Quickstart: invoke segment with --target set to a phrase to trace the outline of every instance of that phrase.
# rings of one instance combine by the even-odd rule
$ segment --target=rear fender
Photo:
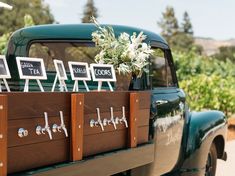
[[[182,173],[190,173],[194,172],[199,174],[195,175],[200,175],[204,173],[208,152],[212,143],[215,142],[217,150],[218,156],[220,158],[222,158],[224,153],[224,145],[226,137],[227,123],[225,116],[222,112],[218,111],[209,111],[205,112],[194,112],[190,114],[190,118],[187,139],[186,152],[185,150],[184,161],[181,170],[182,175],[185,175]]]

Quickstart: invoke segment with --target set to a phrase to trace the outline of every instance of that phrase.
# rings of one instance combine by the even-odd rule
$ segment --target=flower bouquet
[[[148,59],[152,51],[150,45],[143,42],[147,36],[142,33],[141,31],[138,35],[134,32],[131,36],[123,31],[118,37],[116,37],[113,28],[110,26],[101,27],[94,17],[92,17],[92,20],[98,28],[98,30],[92,33],[92,39],[100,50],[100,52],[95,56],[95,60],[97,63],[108,64],[113,64],[114,68],[117,73],[117,78],[116,89],[120,90],[119,82],[119,78],[122,78],[122,80],[127,77],[129,79],[129,83],[127,89],[128,90],[130,82],[132,75],[136,75],[137,77],[141,77],[142,73],[148,71],[144,67],[149,64]],[[127,82],[125,80],[121,82]]]

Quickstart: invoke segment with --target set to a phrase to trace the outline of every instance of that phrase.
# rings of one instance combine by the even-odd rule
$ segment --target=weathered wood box
[[[88,93],[2,93],[0,96],[0,175],[3,176],[10,174],[55,164],[81,160],[89,156],[126,148],[133,147],[148,142],[149,121],[150,109],[150,92],[90,92]]]

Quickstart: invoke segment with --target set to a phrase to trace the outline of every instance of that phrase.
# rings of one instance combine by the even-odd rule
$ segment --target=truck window
[[[170,67],[167,60],[165,52],[161,49],[157,48],[153,48],[154,53],[153,51],[151,58],[151,70],[150,77],[152,84],[152,88],[161,87],[171,87],[174,85],[173,82],[171,71]]]
[[[89,64],[94,62],[94,58],[95,56],[98,52],[98,50],[93,43],[88,43],[68,42],[39,42],[35,43],[32,43],[29,48],[28,55],[30,57],[34,57],[43,58],[45,63],[46,71],[55,71],[53,60],[56,59],[63,60],[65,67],[66,71],[69,71],[68,62],[69,61],[73,61],[84,62],[89,63]]]

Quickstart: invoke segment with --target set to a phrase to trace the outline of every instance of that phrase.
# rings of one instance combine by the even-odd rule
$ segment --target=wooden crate
[[[101,153],[130,147],[134,147],[138,144],[146,143],[148,140],[148,134],[150,99],[150,94],[146,92],[132,93],[134,92],[90,92],[88,93],[7,93],[0,96],[0,163],[0,175],[4,176],[8,173],[14,173],[40,167],[66,162],[80,160],[88,156],[95,155]],[[99,107],[102,124],[105,117],[110,120],[110,107],[113,107],[114,113],[114,117],[122,118],[122,107],[125,106],[125,113],[128,123],[128,128],[123,124],[118,124],[115,130],[113,125],[105,126],[103,132],[100,126],[90,127],[90,123],[92,119],[97,121],[97,109]],[[61,121],[59,115],[59,111],[63,111],[65,125],[70,136],[66,137],[64,132],[52,132],[52,141],[47,133],[39,135],[36,134],[36,127],[39,125],[45,127],[44,112],[48,112],[48,118],[50,130],[54,124],[60,125]],[[18,131],[21,127],[28,131],[28,136],[20,138],[18,135]]]

